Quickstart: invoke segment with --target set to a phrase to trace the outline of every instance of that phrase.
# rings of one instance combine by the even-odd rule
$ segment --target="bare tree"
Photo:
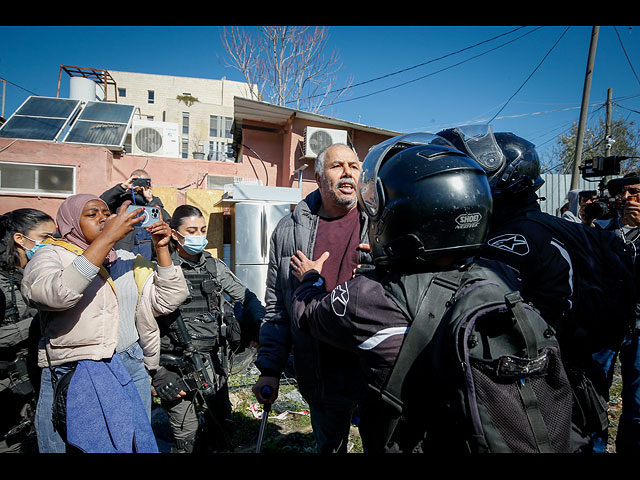
[[[242,73],[246,82],[251,86],[255,85],[257,89],[252,91],[252,97],[259,100],[265,99],[277,105],[301,109],[316,113],[325,109],[347,92],[350,81],[343,87],[334,90],[337,75],[342,67],[338,52],[334,49],[329,55],[325,54],[328,38],[328,28],[319,26],[314,27],[302,26],[264,26],[249,30],[241,27],[222,27],[221,32],[221,41],[226,52],[225,65],[233,67]]]
[[[634,122],[619,118],[612,121],[612,136],[614,140],[609,156],[627,156],[631,158],[621,162],[621,174],[637,169],[640,165],[640,131],[635,126]],[[553,148],[551,158],[543,162],[543,173],[572,173],[575,159],[577,128],[578,123],[574,122],[567,133],[559,135]],[[592,128],[586,128],[584,133],[583,148],[583,159],[598,156],[605,156],[606,125],[603,119],[599,119],[598,125]]]

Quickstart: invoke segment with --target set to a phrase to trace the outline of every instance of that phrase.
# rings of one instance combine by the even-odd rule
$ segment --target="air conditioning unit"
[[[132,123],[131,132],[131,153],[135,155],[147,155],[163,157],[179,158],[179,127],[178,123],[139,120],[134,119]]]
[[[347,130],[342,130],[313,127],[305,127],[304,143],[303,146],[304,157],[310,158],[314,158],[325,148],[336,143],[347,144]]]

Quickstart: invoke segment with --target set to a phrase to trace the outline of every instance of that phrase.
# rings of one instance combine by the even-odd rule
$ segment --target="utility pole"
[[[614,140],[612,137],[612,90],[610,87],[607,92],[606,113],[606,123],[605,146],[605,156],[610,156],[612,144],[613,144]]]
[[[573,168],[573,172],[571,182],[571,190],[576,189],[578,185],[579,167],[581,163],[583,146],[583,141],[590,91],[593,67],[594,63],[599,31],[599,26],[592,26],[591,40],[585,77],[580,117],[577,134],[575,156]]]

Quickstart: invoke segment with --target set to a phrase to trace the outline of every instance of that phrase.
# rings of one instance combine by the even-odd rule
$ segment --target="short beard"
[[[338,193],[333,189],[331,187],[325,177],[321,175],[320,179],[322,186],[322,190],[326,197],[330,197],[332,202],[337,206],[343,207],[345,211],[349,211],[355,207],[357,203],[357,198],[355,195],[350,198],[346,198],[340,197]],[[344,179],[346,180],[341,180],[336,184],[336,188],[342,182],[347,182],[354,186],[354,194],[357,187],[355,182],[351,179]]]

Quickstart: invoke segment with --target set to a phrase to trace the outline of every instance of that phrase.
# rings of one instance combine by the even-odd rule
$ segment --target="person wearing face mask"
[[[3,407],[3,414],[0,420],[0,452],[26,452],[33,451],[35,447],[29,440],[29,436],[33,431],[33,415],[35,411],[36,394],[39,386],[39,370],[32,356],[37,351],[37,341],[40,339],[37,310],[27,305],[20,291],[20,285],[24,268],[38,249],[45,245],[41,241],[56,234],[56,226],[54,221],[47,213],[27,207],[8,212],[0,217],[0,290],[5,300],[5,307],[0,318],[0,403]]]
[[[257,341],[259,328],[265,310],[258,298],[229,269],[224,262],[211,256],[205,249],[207,245],[207,224],[202,212],[193,205],[180,205],[171,216],[171,257],[175,265],[181,267],[191,295],[174,313],[158,318],[162,341],[160,363],[162,377],[171,379],[174,389],[167,389],[163,392],[156,390],[168,415],[175,441],[172,451],[178,453],[189,453],[207,448],[222,450],[232,448],[229,442],[234,427],[231,417],[231,406],[228,393],[227,378],[234,351],[238,352],[252,341]],[[213,385],[205,397],[209,411],[203,428],[199,429],[198,413],[196,403],[203,400],[202,392],[186,388],[188,381],[183,379],[176,365],[184,359],[184,340],[177,329],[181,319],[184,323],[191,342],[204,362],[208,376]],[[236,317],[233,313],[233,304],[241,309],[241,314]]]

